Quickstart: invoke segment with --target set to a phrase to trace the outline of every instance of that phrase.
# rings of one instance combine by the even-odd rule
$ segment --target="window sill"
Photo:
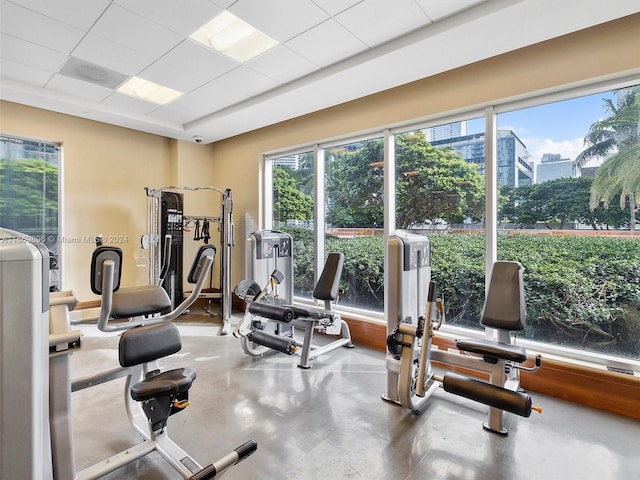
[[[640,371],[632,375],[609,371],[604,365],[542,352],[542,364],[540,369],[535,372],[522,372],[521,379],[522,387],[532,392],[536,392],[594,408],[640,420]],[[387,327],[385,322],[374,320],[364,320],[343,314],[343,318],[349,325],[353,341],[359,344],[386,352]],[[443,349],[455,347],[453,333],[439,332],[433,340],[433,344]],[[527,346],[528,352],[533,355],[537,354]]]

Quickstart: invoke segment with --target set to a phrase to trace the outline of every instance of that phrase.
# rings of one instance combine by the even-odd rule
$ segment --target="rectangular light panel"
[[[133,77],[117,89],[118,92],[147,101],[161,105],[164,105],[174,100],[184,93],[157,84],[138,77]]]
[[[192,34],[190,38],[239,62],[243,63],[275,46],[278,42],[249,24],[227,11],[223,12]]]

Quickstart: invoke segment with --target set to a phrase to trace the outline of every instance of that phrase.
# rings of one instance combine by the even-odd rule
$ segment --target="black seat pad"
[[[191,368],[188,367],[184,368],[180,368],[167,371],[141,381],[131,387],[131,397],[137,401],[143,401],[162,396],[176,396],[189,390],[196,377],[196,371]]]
[[[456,340],[456,345],[459,350],[480,354],[489,357],[497,358],[520,363],[524,362],[527,358],[526,351],[523,347],[501,343],[494,342],[486,340],[474,340],[467,339],[463,340]]]

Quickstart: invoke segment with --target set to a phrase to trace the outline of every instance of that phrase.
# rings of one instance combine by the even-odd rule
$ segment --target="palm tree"
[[[640,86],[617,90],[617,103],[610,99],[604,99],[605,110],[609,116],[592,124],[584,140],[587,148],[576,157],[575,168],[582,168],[590,159],[601,158],[606,159],[595,175],[591,191],[590,206],[594,210],[602,201],[607,209],[609,202],[616,194],[620,193],[620,205],[623,210],[628,197],[631,214],[630,221],[632,231],[636,228],[636,210],[639,206],[635,201],[640,198]]]

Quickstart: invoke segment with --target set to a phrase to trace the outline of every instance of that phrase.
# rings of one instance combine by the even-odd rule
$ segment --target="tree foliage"
[[[334,148],[330,150],[327,166],[326,187],[327,198],[330,203],[326,219],[329,224],[335,227],[382,227],[384,220],[384,207],[383,196],[384,184],[383,171],[381,167],[377,166],[377,162],[381,162],[383,157],[383,142],[379,139],[363,142],[361,147],[354,151]]]
[[[484,205],[484,181],[476,166],[467,162],[451,148],[439,149],[432,146],[421,132],[396,136],[396,168],[398,173],[396,183],[396,223],[399,228],[428,223],[433,224],[440,222],[459,223],[468,218],[476,219],[482,216]],[[382,165],[383,151],[382,139],[365,142],[357,151],[334,151],[327,182],[327,197],[332,203],[328,222],[337,227],[382,227],[384,218],[384,174]]]
[[[606,159],[595,175],[591,193],[591,207],[594,208],[601,203],[607,208],[614,196],[619,194],[620,208],[624,208],[628,198],[630,209],[630,225],[633,230],[636,225],[636,211],[640,197],[640,87],[618,89],[616,103],[609,99],[604,99],[604,107],[607,117],[592,124],[584,140],[586,148],[577,157],[575,161],[576,165],[582,167],[591,159]]]
[[[484,213],[484,177],[478,173],[477,166],[466,161],[451,148],[435,148],[427,141],[422,133],[396,136],[396,163],[399,174],[396,184],[396,223],[399,228],[406,228],[412,225],[435,224],[442,220],[451,223],[462,223],[466,218],[479,219]]]
[[[274,200],[273,209],[275,222],[285,222],[288,220],[308,220],[313,218],[313,197],[300,191],[295,180],[287,168],[281,167],[277,167],[273,169],[273,192]]]
[[[540,222],[545,224],[548,229],[552,229],[554,224],[559,224],[558,229],[563,229],[574,222],[583,223],[591,226],[596,229],[603,225],[617,227],[623,224],[628,217],[628,211],[624,211],[619,208],[605,208],[602,203],[595,208],[590,208],[590,201],[593,179],[586,177],[577,178],[563,178],[547,181],[539,184],[523,185],[518,187],[502,186],[500,190],[505,199],[501,204],[499,215],[501,221],[525,225],[532,225]]]
[[[22,159],[0,159],[0,184],[2,191],[0,198],[0,225],[31,235],[39,235],[51,232],[57,232],[58,220],[58,170],[57,166],[38,158],[26,158]]]

